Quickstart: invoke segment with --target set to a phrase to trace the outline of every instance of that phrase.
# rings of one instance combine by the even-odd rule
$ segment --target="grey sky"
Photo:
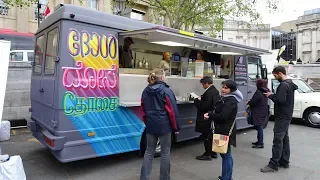
[[[258,7],[257,9],[260,13],[262,15],[263,23],[266,23],[271,24],[272,27],[277,26],[284,22],[292,20],[296,20],[299,16],[302,16],[305,10],[315,9],[316,8],[320,8],[320,0],[280,0],[281,2],[278,7],[279,7],[279,12],[275,12],[270,14],[266,9],[265,7]]]

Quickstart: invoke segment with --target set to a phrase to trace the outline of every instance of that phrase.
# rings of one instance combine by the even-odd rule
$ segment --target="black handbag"
[[[246,109],[247,115],[247,122],[249,125],[253,125],[252,112],[250,106],[248,105]]]

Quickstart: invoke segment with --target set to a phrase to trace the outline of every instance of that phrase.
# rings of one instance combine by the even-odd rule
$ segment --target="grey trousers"
[[[140,180],[150,180],[151,173],[152,169],[152,163],[154,156],[157,144],[158,137],[160,139],[161,149],[160,173],[160,180],[170,180],[170,159],[171,139],[171,133],[168,134],[159,136],[156,135],[146,134],[147,142],[147,148],[145,153],[144,156],[143,164],[141,170]]]
[[[284,132],[274,132],[273,146],[272,149],[272,157],[270,160],[269,165],[273,167],[274,168],[278,168],[279,165],[285,165],[290,163],[290,145],[288,133],[288,130]]]

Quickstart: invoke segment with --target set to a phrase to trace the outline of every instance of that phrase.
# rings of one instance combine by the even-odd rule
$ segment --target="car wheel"
[[[146,133],[144,132],[141,138],[140,149],[140,155],[143,157],[145,153],[147,146],[147,142]],[[161,153],[161,147],[160,140],[158,137],[157,144],[154,157],[160,157]]]
[[[307,110],[305,114],[304,115],[304,120],[307,125],[311,127],[320,128],[320,108],[312,108],[308,110]]]

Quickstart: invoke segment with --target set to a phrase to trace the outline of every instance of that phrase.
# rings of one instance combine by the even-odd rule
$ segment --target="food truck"
[[[228,78],[235,79],[244,97],[244,101],[240,103],[237,124],[238,129],[249,127],[246,121],[245,110],[245,100],[251,97],[255,89],[255,78],[266,78],[266,68],[264,68],[258,55],[269,51],[215,39],[202,35],[169,28],[80,7],[71,5],[59,5],[51,15],[44,19],[36,33],[36,46],[31,83],[31,117],[28,121],[28,127],[36,138],[49,149],[52,154],[61,162],[67,162],[133,151],[140,151],[144,153],[146,147],[145,126],[142,120],[142,111],[140,105],[142,91],[147,85],[147,77],[162,58],[162,53],[168,50],[171,54],[170,73],[166,80],[175,94],[178,106],[179,116],[182,126],[180,133],[173,136],[173,142],[179,142],[199,137],[199,133],[194,132],[196,117],[196,108],[188,96],[192,92],[201,95],[204,91],[200,83],[201,76],[208,74],[214,76],[214,84],[219,90],[221,82]],[[126,37],[131,37],[135,43],[131,47],[133,58],[133,68],[119,68],[119,49]],[[206,52],[204,60],[196,63],[195,55],[198,50],[202,50]],[[156,152],[160,151],[160,143]]]

